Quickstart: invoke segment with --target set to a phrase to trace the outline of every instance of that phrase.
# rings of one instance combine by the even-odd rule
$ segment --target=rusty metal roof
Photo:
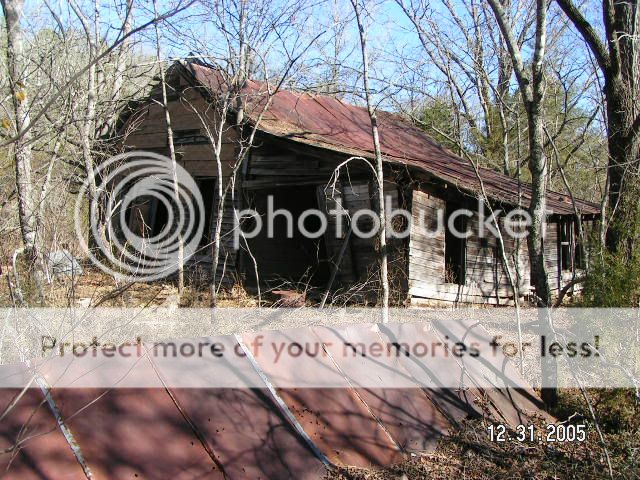
[[[20,389],[0,389],[0,411],[3,417],[0,423],[0,452],[5,452],[0,455],[0,477],[33,480],[46,478],[67,479],[71,480],[83,477],[83,472],[49,409],[44,397],[38,389],[32,388],[22,393]],[[7,408],[16,400],[16,405],[12,408]]]
[[[258,127],[260,131],[296,142],[327,149],[344,154],[374,158],[374,152],[369,115],[366,109],[346,103],[334,97],[280,90],[273,97],[272,102]],[[437,143],[424,132],[397,114],[379,111],[378,119],[382,153],[387,161],[411,166],[423,170],[456,187],[477,195],[481,190],[477,176],[471,164]],[[486,168],[478,169],[488,197],[517,206],[519,187],[522,193],[521,205],[527,207],[531,196],[531,186],[508,176]],[[261,111],[265,101],[266,87],[262,82],[248,81],[244,89],[247,100],[246,114],[254,120]],[[195,79],[214,93],[220,89],[221,81],[216,70],[199,64],[189,63],[187,67]],[[547,196],[547,208],[558,214],[573,215],[574,211],[570,196],[550,191]],[[581,214],[599,214],[599,205],[584,200],[576,199],[576,205]]]
[[[398,462],[412,453],[433,450],[438,439],[465,417],[479,415],[487,408],[512,426],[523,421],[523,414],[541,414],[540,401],[530,389],[487,388],[487,378],[502,377],[517,386],[525,383],[503,357],[482,365],[466,365],[450,358],[421,361],[403,355],[373,360],[357,356],[347,360],[338,354],[340,342],[370,342],[441,341],[446,336],[458,339],[489,335],[479,326],[435,322],[429,330],[418,324],[367,325],[336,327],[312,327],[281,332],[273,331],[252,333],[237,337],[209,337],[211,343],[224,343],[233,349],[252,344],[257,335],[266,343],[294,338],[300,343],[319,341],[324,351],[304,367],[287,357],[278,363],[267,357],[233,356],[222,375],[239,377],[225,382],[230,388],[178,388],[169,365],[144,355],[128,364],[133,379],[147,378],[144,388],[65,388],[53,386],[49,391],[49,403],[40,389],[28,388],[23,396],[17,389],[0,390],[0,429],[0,468],[8,478],[84,478],[77,451],[94,478],[144,478],[297,479],[310,480],[321,479],[330,465],[377,466]],[[445,378],[465,378],[466,389],[426,388],[417,379],[426,373],[444,384]],[[345,388],[313,388],[277,387],[283,380],[327,380],[328,385],[340,378]],[[402,375],[408,388],[388,388],[388,375]],[[74,372],[84,378],[87,358],[78,358]],[[371,372],[366,386],[359,384],[355,370]],[[48,360],[70,370],[70,363],[60,356]],[[0,375],[16,371],[16,366],[1,366]],[[91,375],[101,375],[99,364],[91,364]],[[245,389],[237,386],[252,376]],[[60,366],[52,365],[48,371],[58,371]],[[207,375],[207,368],[193,374]]]

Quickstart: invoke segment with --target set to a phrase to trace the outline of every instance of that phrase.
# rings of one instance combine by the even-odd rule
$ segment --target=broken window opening
[[[573,265],[572,250],[572,236],[573,230],[572,225],[573,223],[571,219],[564,219],[564,218],[559,221],[559,234],[558,236],[560,248],[560,264],[562,270],[571,270]]]
[[[577,222],[574,222],[574,240],[575,238],[574,247],[575,252],[574,255],[574,261],[576,269],[586,269],[586,258],[587,252],[585,251],[585,247],[580,240]]]

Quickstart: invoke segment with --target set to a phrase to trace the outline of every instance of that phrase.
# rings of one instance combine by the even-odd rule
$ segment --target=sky
[[[299,68],[293,72],[291,84],[298,88],[314,89],[319,87],[327,74],[337,37],[342,46],[337,57],[340,73],[348,90],[361,89],[362,84],[360,74],[362,62],[358,33],[350,0],[298,0],[296,4],[285,0],[247,0],[246,5],[253,23],[265,30],[265,22],[278,11],[287,12],[296,24],[294,29],[278,28],[278,35],[272,33],[260,39],[259,51],[266,52],[265,59],[271,73],[279,71],[288,57],[298,55],[314,38],[315,41],[298,63]],[[442,95],[442,75],[428,60],[413,26],[395,0],[367,0],[365,15],[372,81],[377,100],[387,109],[394,109],[398,103],[409,102],[412,96],[411,88],[421,92],[421,97]],[[228,0],[197,0],[185,11],[167,20],[160,30],[163,55],[166,59],[183,58],[193,53],[206,55],[210,61],[228,56],[225,39],[220,28],[234,24],[234,19],[228,16],[221,21],[212,11],[231,4]],[[60,26],[82,32],[82,26],[68,0],[26,0],[25,31],[32,32],[47,28],[60,31]],[[123,6],[124,0],[98,0],[101,32],[106,43],[114,41],[122,24]],[[429,19],[445,32],[454,35],[447,46],[463,58],[466,53],[460,33],[454,34],[453,21],[443,5],[446,0],[433,0],[428,2],[431,12]],[[155,34],[152,27],[135,36],[135,50],[138,56],[153,62],[155,55]],[[142,25],[153,17],[153,0],[134,0],[134,26]],[[156,0],[159,12],[165,12],[188,0]],[[89,0],[75,0],[87,17],[92,20],[94,2]],[[451,0],[463,21],[469,0]],[[589,0],[587,10],[592,17],[596,12],[594,0]],[[347,94],[348,100],[362,104],[361,95]],[[579,49],[572,48],[566,55],[576,55],[577,63]],[[526,54],[530,53],[526,47],[522,50]]]

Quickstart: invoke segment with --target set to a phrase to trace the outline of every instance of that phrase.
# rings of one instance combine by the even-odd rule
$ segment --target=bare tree
[[[515,175],[520,159],[511,154],[513,149],[510,144],[516,136],[510,134],[517,122],[518,110],[509,88],[513,70],[508,52],[492,22],[486,20],[491,14],[487,6],[480,2],[473,1],[459,5],[447,0],[442,0],[437,14],[433,3],[420,0],[395,0],[413,26],[421,46],[420,52],[422,56],[407,66],[412,72],[419,71],[420,75],[437,86],[436,94],[425,91],[421,96],[432,97],[431,103],[451,108],[450,130],[456,150],[462,155],[461,148],[484,165],[499,168],[507,175]],[[517,15],[510,19],[517,27],[516,40],[520,49],[531,32],[531,9],[518,3]],[[424,102],[419,102],[415,120],[421,121],[424,113]],[[429,131],[433,128],[427,121],[423,126]],[[438,138],[446,144],[451,142],[445,138]]]
[[[171,18],[185,11],[195,3],[195,0],[179,0],[176,4],[171,6],[171,8],[141,24],[133,28],[127,23],[131,13],[125,18],[122,26],[120,27],[112,40],[104,39],[104,46],[93,59],[87,62],[83,62],[81,66],[70,74],[60,85],[56,85],[55,92],[43,101],[41,105],[32,116],[30,123],[0,144],[0,147],[10,145],[16,142],[30,131],[45,118],[48,116],[49,110],[59,99],[64,94],[73,88],[76,83],[94,66],[118,50],[123,44],[127,44],[132,37],[141,33],[154,24]]]
[[[172,168],[173,180],[173,188],[174,200],[178,206],[181,201],[177,173],[177,165],[173,131],[167,93],[167,88],[164,63],[162,58],[161,37],[157,22],[154,26],[156,41],[156,59],[158,63],[160,82],[162,107],[164,114],[167,132],[167,140]],[[177,232],[178,250],[178,267],[177,271],[178,277],[178,295],[182,296],[184,292],[184,241],[181,232]],[[156,0],[153,1],[154,16],[158,16],[157,4]]]
[[[119,111],[128,96],[140,93],[134,77],[142,72],[144,68],[127,69],[131,62],[131,46],[135,36],[156,22],[181,12],[194,1],[183,2],[135,27],[132,16],[133,0],[128,0],[109,12],[123,21],[120,27],[105,29],[100,27],[104,6],[92,1],[90,8],[73,0],[66,15],[60,15],[58,6],[45,2],[38,14],[48,28],[35,28],[26,35],[20,28],[20,19],[25,17],[23,2],[6,1],[2,3],[7,30],[11,32],[5,71],[19,76],[10,85],[15,94],[7,97],[11,102],[0,101],[3,112],[3,131],[2,145],[15,151],[16,201],[20,206],[21,240],[26,254],[38,256],[29,260],[38,285],[45,272],[48,241],[55,239],[62,224],[45,217],[48,212],[46,206],[73,192],[73,186],[88,177],[94,198],[96,193],[93,167],[110,148],[104,138],[115,126]],[[51,196],[52,184],[57,184],[56,196]],[[66,211],[58,210],[57,215],[62,217]]]
[[[87,74],[86,97],[86,104],[80,124],[80,139],[85,170],[88,180],[88,193],[90,202],[97,198],[97,187],[94,175],[94,160],[92,150],[92,146],[95,133],[95,115],[96,111],[98,80],[97,75],[99,63],[94,60],[98,57],[100,45],[100,15],[99,4],[95,2],[92,18],[84,14],[76,2],[72,0],[69,4],[81,23],[86,39],[88,47],[88,60],[89,68]]]
[[[34,195],[34,187],[32,177],[32,156],[31,139],[28,133],[30,125],[30,112],[31,106],[27,92],[26,63],[26,55],[24,49],[24,35],[21,27],[24,11],[24,4],[22,0],[2,0],[2,5],[7,34],[7,61],[9,84],[9,90],[12,98],[13,112],[13,120],[16,132],[27,130],[27,134],[19,138],[13,145],[19,219],[21,235],[29,265],[33,271],[40,301],[44,301],[42,266],[42,258],[37,243],[37,207]]]
[[[323,33],[319,33],[310,39],[299,36],[297,28],[306,15],[306,2],[274,6],[268,1],[249,3],[245,0],[203,3],[203,20],[214,26],[215,40],[202,38],[199,31],[175,31],[176,37],[193,51],[199,52],[195,63],[205,64],[211,69],[216,85],[204,108],[190,101],[184,93],[179,100],[197,115],[211,146],[216,167],[215,199],[210,247],[212,260],[210,289],[212,306],[216,306],[228,258],[223,256],[223,237],[231,232],[223,232],[223,222],[230,203],[235,207],[237,187],[240,180],[237,175],[254,146],[261,123],[275,96],[300,67],[303,57]],[[257,262],[244,239],[241,246],[250,257],[257,283],[259,300],[261,296]],[[252,84],[252,78],[263,82]]]
[[[133,9],[134,5],[133,0],[126,0],[122,14],[122,25],[121,30],[122,34],[125,39],[116,50],[113,70],[113,74],[109,79],[104,82],[107,87],[108,96],[105,103],[111,110],[102,115],[102,121],[97,126],[96,136],[100,137],[109,135],[114,130],[122,100],[126,95],[125,81],[127,80],[127,69],[130,65],[132,40],[129,36],[132,28],[133,14]],[[155,18],[160,17],[156,9],[154,9]],[[153,26],[157,26],[156,22]]]
[[[546,218],[546,196],[549,171],[545,150],[545,139],[543,113],[543,104],[545,92],[544,66],[547,28],[547,13],[548,5],[546,0],[536,0],[535,43],[530,67],[526,68],[521,51],[502,4],[496,0],[488,0],[509,52],[522,99],[527,115],[529,147],[528,164],[532,179],[529,209],[531,221],[527,238],[531,269],[531,279],[540,307],[551,307],[551,293],[545,264],[544,241]],[[556,364],[541,358],[543,383],[547,385],[554,384],[556,376]],[[543,388],[542,395],[547,406],[554,406],[557,402],[557,388]],[[546,313],[540,313],[541,332],[544,336],[552,331],[551,320]]]
[[[384,323],[388,322],[389,296],[388,265],[387,238],[384,191],[384,180],[383,163],[376,110],[372,100],[372,95],[369,76],[369,62],[367,44],[367,33],[363,16],[363,7],[358,0],[351,0],[359,33],[362,59],[362,72],[364,91],[371,127],[372,138],[376,162],[375,166],[377,187],[378,212],[380,219],[379,241],[380,247],[380,281],[382,293],[382,319]]]
[[[609,158],[609,209],[611,214],[610,225],[607,234],[607,245],[614,251],[624,247],[629,255],[636,247],[640,222],[640,207],[638,201],[640,190],[640,88],[637,81],[640,77],[639,21],[640,7],[638,0],[603,0],[601,9],[605,35],[600,35],[573,0],[557,0],[558,4],[582,37],[596,60],[604,81]]]
[[[397,106],[438,141],[462,156],[469,155],[478,165],[492,168],[519,179],[528,180],[527,163],[526,113],[513,80],[513,69],[509,52],[487,2],[477,1],[464,2],[415,0],[396,0],[415,31],[419,47],[409,49],[398,46],[391,61],[401,73],[405,94],[392,99]],[[593,189],[594,174],[600,184],[605,172],[602,163],[599,98],[597,75],[591,75],[591,61],[576,46],[562,15],[550,14],[545,52],[546,84],[544,122],[558,149],[559,160],[574,191],[581,197],[596,201],[600,201],[601,193]],[[508,0],[502,4],[519,48],[528,51],[532,39],[535,20],[535,3],[528,0]],[[550,189],[564,190],[565,186],[556,163],[549,163]],[[547,154],[552,150],[549,140],[546,144]],[[571,168],[580,163],[581,169]]]

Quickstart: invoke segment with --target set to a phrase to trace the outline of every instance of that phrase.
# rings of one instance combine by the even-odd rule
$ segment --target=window
[[[201,130],[196,128],[197,129],[193,129],[173,130],[173,137],[174,145],[178,146],[183,145],[208,143],[208,140],[206,136],[201,134]]]
[[[578,223],[573,221],[574,229],[574,263],[576,269],[586,269],[586,258],[587,252],[585,251],[585,247],[580,240],[578,229]]]
[[[562,218],[559,222],[559,233],[558,237],[560,246],[559,250],[561,270],[571,270],[573,265],[572,245],[573,229],[573,223],[571,219]]]
[[[445,233],[445,283],[452,283],[462,285],[465,283],[466,270],[465,266],[466,262],[466,239],[454,234],[448,227],[451,214],[458,209],[458,206],[447,204],[446,224]],[[463,215],[458,215],[454,220],[455,231],[463,233],[467,231],[467,217]]]

